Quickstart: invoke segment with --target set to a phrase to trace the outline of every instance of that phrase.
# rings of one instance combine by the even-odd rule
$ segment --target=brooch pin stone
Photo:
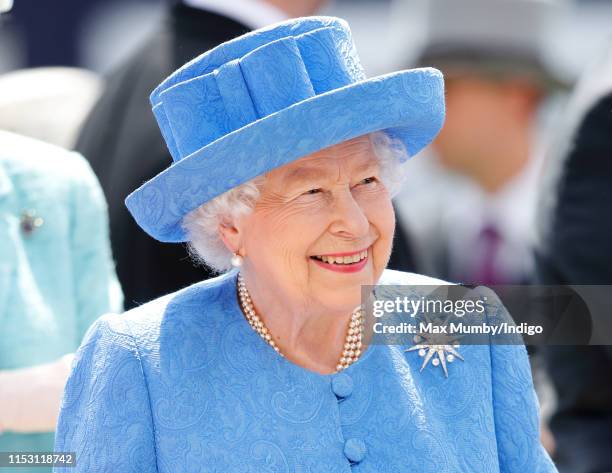
[[[30,236],[34,231],[42,226],[45,220],[42,217],[38,216],[36,210],[27,210],[22,213],[20,222],[20,226],[21,230],[26,236]]]

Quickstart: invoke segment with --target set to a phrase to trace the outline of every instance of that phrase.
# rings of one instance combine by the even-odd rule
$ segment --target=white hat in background
[[[82,124],[102,90],[102,81],[97,74],[83,69],[63,67],[46,67],[14,71],[0,76],[0,129],[10,131],[42,140],[70,149],[74,146]]]
[[[543,46],[544,37],[555,20],[558,6],[550,0],[428,0],[428,31],[426,41],[418,56],[418,64],[436,67],[442,70],[446,76],[465,73],[491,74],[503,77],[521,75],[531,79],[547,88],[565,86],[565,82],[551,66],[544,55]]]
[[[13,5],[13,0],[0,0],[0,13],[2,13],[10,11]]]

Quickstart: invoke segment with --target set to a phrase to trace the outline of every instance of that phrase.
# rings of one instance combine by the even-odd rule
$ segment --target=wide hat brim
[[[409,156],[413,156],[432,141],[441,129],[445,114],[443,77],[437,69],[423,68],[397,72],[357,82],[304,100],[254,122],[222,137],[175,163],[130,194],[126,200],[127,207],[138,224],[152,237],[163,242],[184,242],[188,239],[181,223],[186,214],[223,193],[258,176],[317,151],[371,132],[384,131],[404,144]]]

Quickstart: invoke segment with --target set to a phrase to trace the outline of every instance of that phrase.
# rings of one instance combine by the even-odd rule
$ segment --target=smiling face
[[[390,257],[395,219],[389,194],[380,177],[380,166],[368,136],[363,136],[317,152],[268,173],[259,198],[253,212],[236,223],[236,247],[244,257],[244,271],[251,273],[258,283],[264,282],[269,291],[281,292],[285,299],[302,304],[336,311],[351,310],[360,303],[361,285],[373,285],[379,279]]]

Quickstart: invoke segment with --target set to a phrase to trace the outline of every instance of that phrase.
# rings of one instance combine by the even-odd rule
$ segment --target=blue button
[[[344,454],[349,461],[355,463],[361,462],[364,458],[366,453],[366,446],[363,440],[356,438],[351,438],[346,440],[344,448]]]
[[[331,384],[332,390],[338,398],[345,398],[351,395],[354,386],[352,378],[348,374],[344,373],[337,373],[333,378]]]

